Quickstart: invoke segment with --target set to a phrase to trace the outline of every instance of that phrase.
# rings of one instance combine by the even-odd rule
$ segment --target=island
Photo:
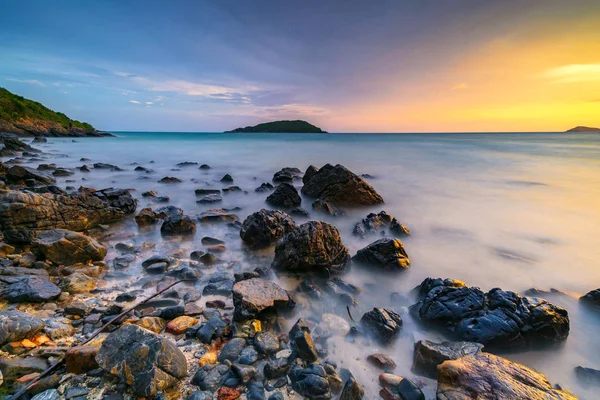
[[[4,88],[0,88],[0,133],[12,133],[18,136],[35,137],[83,137],[92,136],[96,137],[105,136],[114,136],[109,133],[96,130],[91,124],[71,119],[63,113],[54,111],[35,101],[24,98],[11,92]]]
[[[589,127],[583,126],[578,126],[576,127],[568,130],[565,132],[593,132],[600,133],[600,128]]]
[[[302,120],[280,120],[282,121],[277,121],[259,124],[255,126],[248,126],[244,128],[239,128],[229,131],[224,132],[226,133],[328,133],[318,127]]]

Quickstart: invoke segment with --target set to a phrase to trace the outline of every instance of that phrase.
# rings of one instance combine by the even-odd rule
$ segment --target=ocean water
[[[512,353],[504,355],[544,373],[552,383],[558,383],[582,398],[597,398],[596,388],[584,386],[574,378],[573,368],[578,365],[600,369],[600,316],[580,306],[577,299],[581,295],[600,286],[600,135],[596,134],[328,134],[137,133],[115,132],[115,138],[49,139],[49,143],[36,146],[57,155],[55,161],[60,167],[82,166],[81,156],[96,162],[115,164],[127,170],[120,173],[100,170],[59,179],[59,185],[132,188],[140,202],[138,208],[161,206],[141,197],[142,191],[153,190],[172,199],[169,204],[181,207],[191,217],[211,207],[241,207],[237,213],[241,219],[262,208],[269,208],[264,201],[268,193],[255,193],[254,189],[264,182],[270,182],[274,173],[283,167],[297,167],[303,170],[310,165],[342,164],[356,173],[372,175],[368,180],[384,198],[386,204],[372,208],[351,209],[341,218],[327,217],[312,212],[310,199],[303,198],[302,206],[311,212],[311,219],[323,220],[336,225],[352,254],[378,238],[360,239],[351,234],[354,224],[371,212],[385,210],[407,225],[413,234],[403,240],[412,263],[410,271],[392,277],[356,268],[343,279],[370,289],[358,296],[359,306],[351,310],[355,320],[374,306],[390,307],[403,315],[404,325],[400,339],[388,348],[345,343],[342,338],[330,339],[330,358],[343,367],[349,368],[370,393],[376,394],[378,370],[364,362],[366,355],[379,351],[392,355],[398,366],[396,374],[411,377],[412,345],[418,339],[443,340],[443,335],[414,324],[405,307],[392,304],[389,294],[396,292],[407,294],[426,277],[455,278],[486,290],[496,287],[519,292],[533,287],[546,290],[555,288],[566,293],[547,295],[547,299],[568,309],[571,320],[571,334],[560,348]],[[247,268],[269,265],[273,253],[266,251],[257,257],[244,249],[237,233],[225,227],[200,225],[194,239],[163,242],[157,229],[139,232],[131,218],[120,226],[121,232],[136,232],[135,241],[151,240],[158,243],[157,252],[201,249],[200,238],[207,235],[224,238],[229,250],[219,257],[229,261],[238,261]],[[195,188],[225,188],[218,180],[226,173],[232,174],[235,184],[248,192],[224,195],[224,202],[215,206],[196,204]],[[195,166],[176,169],[176,164],[186,160],[209,164],[212,168],[206,171]],[[429,398],[435,391],[435,381],[416,376]],[[184,181],[176,184],[156,183],[162,176],[175,176]],[[313,317],[320,305],[305,303],[303,311]],[[134,162],[154,170],[151,174],[134,171]],[[351,323],[344,309],[337,307],[334,311]],[[292,290],[294,282],[282,279],[281,285]],[[129,282],[107,283],[125,290]]]

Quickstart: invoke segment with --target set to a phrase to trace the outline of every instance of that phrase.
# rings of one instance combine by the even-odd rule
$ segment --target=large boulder
[[[147,330],[134,325],[124,325],[106,337],[96,357],[98,364],[105,370],[119,377],[132,387],[133,392],[140,397],[153,397],[159,392],[173,385],[187,375],[187,364],[185,356],[174,343]]]
[[[437,400],[497,399],[545,399],[576,400],[574,396],[567,392],[552,386],[545,376],[527,367],[492,354],[482,352],[475,355],[468,355],[458,359],[446,361],[438,367],[438,375]]]
[[[286,182],[291,182],[294,180],[302,179],[301,178],[303,174],[301,170],[295,167],[285,167],[275,173],[272,180],[277,183]]]
[[[124,189],[114,188],[108,188],[106,189],[93,191],[93,195],[99,198],[112,207],[117,208],[121,210],[126,214],[133,214],[137,207],[137,200],[132,197],[128,190]]]
[[[267,203],[274,207],[291,208],[300,206],[301,202],[301,198],[297,190],[291,183],[283,182],[277,186],[273,192],[266,199]]]
[[[61,291],[59,287],[45,279],[37,276],[27,276],[8,286],[3,290],[5,298],[11,303],[30,302],[47,302],[55,299],[60,295]]]
[[[44,328],[44,322],[38,318],[17,310],[9,310],[5,311],[0,311],[0,347],[7,343],[33,337],[36,334]]]
[[[38,185],[42,184],[43,185],[53,184],[57,181],[52,177],[44,173],[32,168],[18,165],[14,165],[7,170],[6,175],[6,179],[8,183],[20,184],[24,183],[28,186]],[[32,185],[28,184],[32,182]]]
[[[234,306],[235,306],[234,316],[236,320],[247,320],[255,317],[260,313],[267,310],[276,310],[281,309],[288,310],[294,307],[295,303],[288,292],[273,282],[267,281],[257,278],[243,280],[234,284],[232,290]]]
[[[356,255],[353,257],[353,261],[368,266],[373,266],[380,269],[391,271],[402,271],[410,268],[410,260],[405,250],[402,242],[398,239],[382,238],[372,243],[366,247],[358,251]]]
[[[245,219],[240,230],[240,237],[248,247],[256,249],[271,246],[286,234],[295,229],[295,224],[292,218],[287,214],[283,212],[275,210],[269,210],[263,209],[252,214]]]
[[[495,288],[486,293],[476,287],[468,287],[461,281],[426,278],[419,287],[419,302],[412,307],[412,311],[424,322],[436,325],[459,340],[477,342],[493,348],[517,348],[533,345],[557,344],[565,340],[569,333],[570,324],[567,311],[542,299],[530,297],[522,297],[515,293]]]
[[[334,166],[327,164],[316,171],[308,171],[304,174],[302,193],[309,197],[318,198],[332,203],[336,205],[349,206],[359,206],[374,205],[384,203],[383,199],[372,186],[363,179],[352,172],[340,164]]]
[[[355,225],[353,232],[354,235],[362,237],[372,234],[381,233],[386,234],[386,229],[391,236],[406,236],[410,234],[409,229],[394,217],[385,211],[382,211],[377,214],[372,212]]]
[[[48,260],[56,264],[69,265],[80,263],[86,263],[92,261],[102,261],[107,253],[106,248],[93,239],[82,234],[64,229],[52,229],[54,230],[42,231],[32,243],[31,248],[34,253],[41,260]]]
[[[582,303],[583,304],[591,306],[591,307],[600,308],[600,289],[594,289],[582,296],[579,299]]]
[[[100,225],[117,221],[123,218],[132,209],[130,204],[124,209],[111,205],[119,202],[109,203],[92,193],[80,193],[73,195],[36,194],[26,192],[6,190],[0,190],[0,228],[3,232],[6,242],[13,244],[29,244],[39,231],[54,229],[66,229],[74,231],[84,231]],[[122,196],[132,198],[128,192]],[[127,202],[124,198],[121,202]]]
[[[278,241],[275,250],[275,257],[271,265],[275,269],[291,272],[321,271],[326,270],[332,273],[343,273],[349,269],[350,257],[348,250],[343,244],[337,228],[327,223],[318,221],[310,221],[298,227]]]
[[[414,372],[427,376],[434,379],[437,377],[437,366],[448,360],[455,360],[464,356],[477,354],[482,350],[483,345],[478,343],[461,341],[457,342],[449,342],[435,343],[428,340],[420,340],[414,345],[413,360],[413,364],[412,368]]]

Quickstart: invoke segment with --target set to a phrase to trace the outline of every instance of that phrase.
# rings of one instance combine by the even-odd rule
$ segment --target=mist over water
[[[367,355],[379,351],[389,354],[398,364],[397,374],[411,378],[412,344],[419,339],[444,340],[443,335],[415,324],[403,304],[393,304],[389,294],[396,292],[406,295],[426,277],[454,278],[486,290],[496,287],[521,293],[533,287],[545,290],[555,288],[567,293],[547,295],[548,300],[567,309],[571,320],[571,334],[560,348],[505,354],[509,359],[520,362],[545,374],[552,383],[558,383],[582,398],[594,398],[595,389],[583,387],[574,379],[573,368],[578,365],[600,369],[600,317],[581,307],[576,298],[600,285],[600,134],[413,134],[393,135],[365,134],[233,134],[117,133],[117,138],[50,139],[46,145],[35,145],[46,152],[55,152],[69,155],[55,160],[58,166],[72,167],[99,162],[115,164],[127,170],[122,172],[99,170],[58,179],[60,185],[132,188],[141,208],[163,206],[141,197],[143,191],[156,190],[160,196],[171,196],[168,204],[180,207],[192,217],[209,208],[242,208],[237,213],[242,221],[246,216],[267,206],[264,201],[268,193],[255,193],[254,189],[264,182],[270,182],[274,172],[284,167],[297,167],[303,170],[310,165],[342,164],[357,174],[370,174],[368,180],[385,199],[382,207],[345,210],[347,216],[334,218],[311,212],[312,199],[303,198],[302,207],[312,213],[310,218],[330,222],[338,228],[352,255],[379,237],[358,238],[352,235],[353,226],[370,212],[386,211],[400,220],[411,230],[411,236],[402,240],[411,259],[410,271],[391,276],[355,267],[344,279],[364,289],[351,313],[356,321],[372,307],[388,307],[402,314],[404,322],[401,338],[389,348],[347,343],[341,338],[330,339],[330,359],[351,370],[369,393],[376,393],[379,371],[364,361]],[[200,224],[193,240],[162,242],[158,228],[141,232],[133,240],[139,243],[148,240],[158,243],[156,253],[182,247],[188,253],[201,248],[200,237],[213,236],[226,240],[228,250],[220,258],[251,267],[268,265],[273,255],[268,252],[261,257],[251,256],[243,247],[237,232],[224,226]],[[227,187],[218,181],[226,172],[233,176],[235,184],[249,193],[223,194],[223,202],[212,205],[197,204],[194,189]],[[191,161],[212,166],[211,170],[201,170],[196,166],[177,168],[176,163]],[[417,377],[425,386],[424,391],[428,397],[435,392],[435,381]],[[156,183],[165,175],[180,178],[184,182],[175,184]],[[135,222],[131,219],[122,224],[122,231],[138,232]],[[150,174],[134,171],[133,161],[155,171]],[[334,306],[336,313],[351,323],[343,307]],[[281,280],[286,289],[294,289],[292,281]],[[308,304],[305,312],[320,305]],[[76,179],[77,183],[65,183],[66,179]],[[82,157],[90,158],[90,162],[78,161]],[[298,224],[309,219],[295,218]]]

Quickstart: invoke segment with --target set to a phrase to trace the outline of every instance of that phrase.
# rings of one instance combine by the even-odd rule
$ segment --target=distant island
[[[11,133],[21,136],[68,137],[101,136],[112,136],[111,134],[96,130],[91,124],[71,119],[63,113],[54,111],[37,102],[33,101],[12,93],[4,88],[0,88],[0,133]]]
[[[259,124],[255,126],[248,126],[244,128],[239,128],[229,131],[224,132],[226,133],[328,133],[318,127],[302,120],[283,120],[281,121],[277,121]]]
[[[578,126],[576,127],[568,130],[565,132],[596,132],[600,133],[600,128],[596,128],[583,126]]]

